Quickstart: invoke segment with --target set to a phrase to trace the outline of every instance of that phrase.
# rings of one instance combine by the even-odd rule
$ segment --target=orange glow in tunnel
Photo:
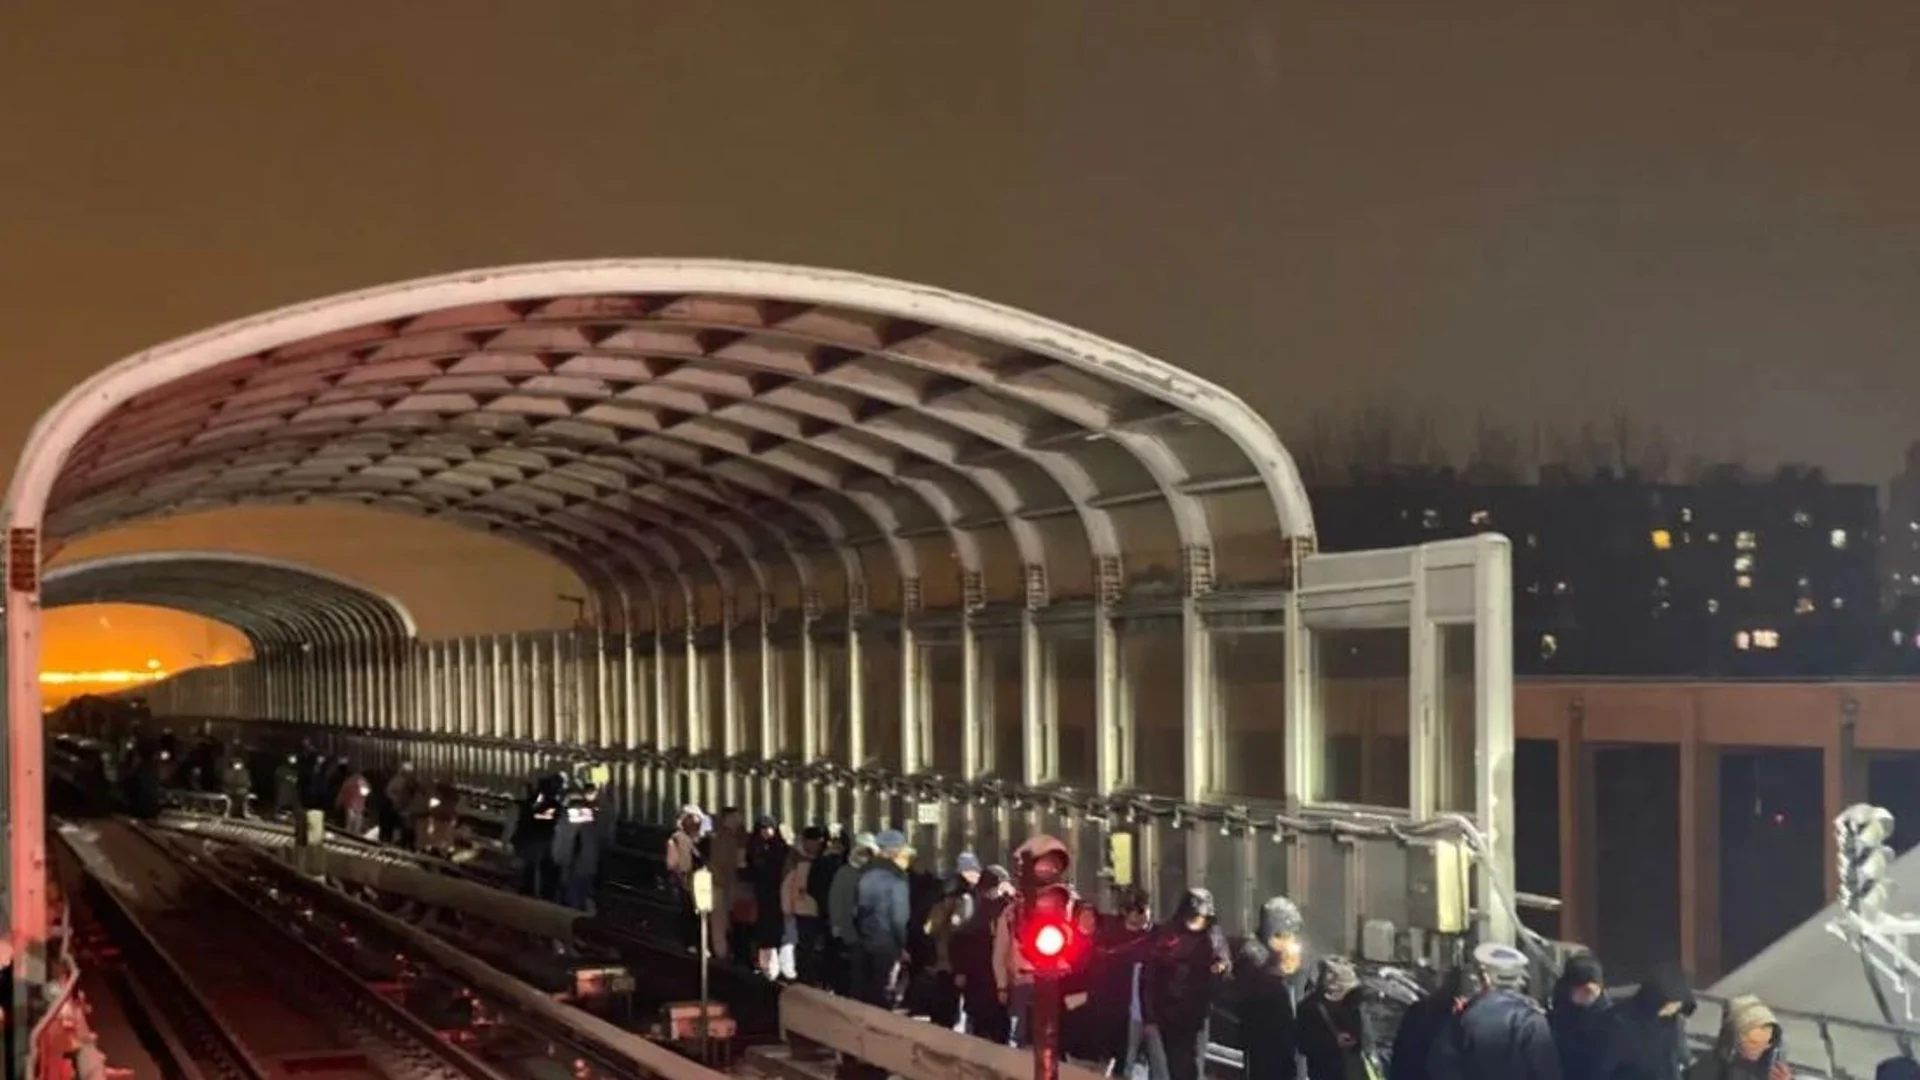
[[[199,666],[225,664],[251,657],[250,645],[244,635],[229,626],[187,613],[137,605],[101,604],[57,608],[44,613],[41,680],[44,703],[52,707],[80,694],[116,692],[163,675]]]

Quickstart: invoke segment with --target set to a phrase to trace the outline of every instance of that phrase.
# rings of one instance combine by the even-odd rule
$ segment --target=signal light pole
[[[1019,901],[1016,941],[1033,975],[1030,1024],[1035,1080],[1058,1080],[1063,976],[1077,965],[1085,945],[1074,921],[1077,898],[1067,881],[1070,858],[1064,846],[1052,837],[1040,836],[1029,839],[1016,855]]]

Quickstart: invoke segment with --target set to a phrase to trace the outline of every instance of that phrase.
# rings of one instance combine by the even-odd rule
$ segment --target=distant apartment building
[[[1786,471],[1766,482],[1745,481],[1729,470],[1685,486],[1607,479],[1518,484],[1473,484],[1440,470],[1312,491],[1323,550],[1340,550],[1408,544],[1487,531],[1504,533],[1513,541],[1516,669],[1522,675],[1752,677],[1811,677],[1920,671],[1920,651],[1893,640],[1881,611],[1881,523],[1877,490],[1872,485],[1830,484],[1817,472]]]

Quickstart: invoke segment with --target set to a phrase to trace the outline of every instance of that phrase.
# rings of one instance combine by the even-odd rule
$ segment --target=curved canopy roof
[[[414,619],[399,601],[356,584],[289,562],[223,552],[166,551],[98,558],[62,566],[49,572],[42,582],[42,607],[49,608],[96,603],[140,604],[188,612],[230,625],[244,633],[257,651],[291,647],[412,638],[415,631]]]
[[[507,536],[559,556],[598,591],[603,616],[637,625],[713,623],[756,593],[762,608],[1030,603],[1168,576],[1203,592],[1219,580],[1277,580],[1287,560],[1282,535],[1312,541],[1312,517],[1294,464],[1267,424],[1234,396],[1178,368],[1068,326],[944,290],[843,272],[716,260],[606,260],[506,268],[425,279],[307,303],[212,329],[132,357],[79,387],[41,421],[14,483],[14,524],[44,518],[48,543],[147,517],[244,503],[342,500],[429,516]]]

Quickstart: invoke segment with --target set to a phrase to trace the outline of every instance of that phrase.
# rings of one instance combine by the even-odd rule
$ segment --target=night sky
[[[1911,2],[1633,4],[1320,3],[1136,0],[1013,2],[355,2],[13,0],[0,19],[0,315],[8,351],[0,449],[9,467],[30,422],[77,379],[131,351],[214,322],[319,294],[476,265],[603,255],[712,255],[816,263],[934,282],[1087,326],[1226,384],[1288,431],[1371,404],[1429,407],[1462,438],[1478,413],[1527,426],[1632,413],[1669,430],[1677,455],[1814,462],[1842,478],[1885,482],[1920,429],[1920,21]],[[319,557],[336,570],[392,585],[414,600],[429,631],[557,619],[560,578],[544,572],[484,608],[459,586],[473,566],[523,566],[424,526],[319,525],[312,510],[268,528],[174,527],[167,543],[227,542]]]

